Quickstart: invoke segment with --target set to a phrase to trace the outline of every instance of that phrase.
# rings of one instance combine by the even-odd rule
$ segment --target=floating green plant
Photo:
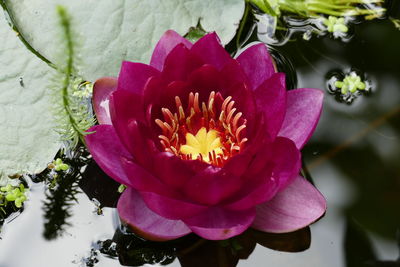
[[[278,17],[283,13],[290,13],[302,17],[314,17],[322,15],[341,17],[350,16],[363,16],[367,19],[373,19],[378,17],[382,17],[385,13],[386,9],[382,7],[384,0],[246,0],[253,4],[267,14]]]
[[[353,102],[354,99],[363,93],[369,93],[371,89],[371,83],[355,71],[351,71],[347,73],[336,73],[329,79],[327,83],[328,87],[328,91],[332,94],[336,95],[337,99],[342,102],[345,102],[349,104]]]
[[[55,171],[65,171],[69,169],[69,165],[63,162],[61,158],[58,158],[55,160],[50,164],[49,163],[49,168],[54,168]]]
[[[27,199],[26,195],[28,191],[22,183],[20,183],[17,185],[13,185],[9,182],[8,184],[0,188],[0,207],[2,215],[1,217],[7,216],[7,213],[5,209],[7,207],[11,204],[13,203],[17,209],[21,208],[23,204]]]
[[[323,24],[327,27],[327,31],[331,33],[347,33],[349,29],[348,28],[345,22],[345,18],[342,17],[340,18],[334,16],[330,16],[327,18],[323,18]]]
[[[69,15],[63,7],[58,6],[57,11],[60,21],[60,26],[63,32],[64,49],[62,50],[65,57],[65,64],[59,68],[51,90],[53,93],[55,105],[54,113],[57,124],[57,130],[61,135],[64,140],[68,142],[71,148],[75,148],[79,141],[84,142],[83,136],[86,134],[86,130],[95,124],[95,120],[90,110],[90,104],[83,99],[90,97],[92,88],[91,84],[84,81],[76,76],[75,65],[76,60],[75,44],[73,37]]]
[[[336,87],[341,89],[341,94],[345,95],[349,93],[354,93],[358,91],[359,90],[365,90],[366,88],[366,84],[361,79],[361,77],[354,72],[353,72],[348,75],[347,74],[343,80],[344,81],[336,81],[335,84]]]

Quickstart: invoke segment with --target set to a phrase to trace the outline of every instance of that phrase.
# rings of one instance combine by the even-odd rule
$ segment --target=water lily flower
[[[206,35],[193,44],[173,31],[166,31],[156,46],[149,65],[124,61],[118,78],[108,77],[99,79],[94,86],[93,99],[94,109],[100,124],[89,129],[90,134],[85,137],[88,148],[98,164],[110,177],[127,186],[119,200],[117,208],[121,219],[140,235],[151,240],[166,240],[175,239],[193,232],[206,239],[223,240],[240,234],[250,227],[263,231],[275,233],[291,232],[309,225],[324,214],[326,207],[325,200],[318,190],[299,174],[301,163],[300,150],[311,136],[319,119],[322,107],[323,93],[316,89],[301,89],[285,91],[285,73],[277,73],[272,60],[264,44],[257,44],[249,47],[234,60],[222,47],[217,35],[213,33]]]

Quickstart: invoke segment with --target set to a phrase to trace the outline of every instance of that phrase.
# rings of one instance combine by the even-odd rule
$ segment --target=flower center
[[[176,96],[175,101],[177,112],[173,113],[167,108],[161,108],[164,120],[156,119],[155,122],[161,128],[162,133],[159,137],[160,142],[165,151],[172,153],[185,160],[199,160],[217,166],[223,166],[226,161],[231,157],[239,153],[248,139],[244,137],[246,125],[246,119],[242,118],[242,113],[237,111],[234,107],[234,102],[231,97],[223,98],[220,93],[211,92],[207,101],[200,102],[198,93],[191,92],[188,97],[187,106],[185,110],[180,97]]]
[[[202,127],[195,136],[193,134],[189,133],[186,134],[186,144],[181,146],[179,152],[185,155],[188,155],[192,159],[196,159],[200,157],[206,162],[210,163],[210,159],[209,154],[214,154],[217,156],[223,155],[222,145],[220,139],[216,130],[211,130],[207,131],[205,127]]]

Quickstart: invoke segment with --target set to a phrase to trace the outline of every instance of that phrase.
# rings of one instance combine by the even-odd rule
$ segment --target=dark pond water
[[[300,38],[274,48],[277,53],[292,63],[297,75],[297,87],[308,87],[319,88],[325,91],[324,109],[320,123],[312,139],[303,150],[304,165],[315,184],[327,199],[328,209],[325,217],[311,226],[312,240],[310,249],[299,253],[278,252],[258,245],[247,260],[241,260],[237,266],[270,266],[319,267],[364,266],[400,266],[399,262],[395,262],[399,256],[399,247],[396,241],[396,231],[400,231],[400,31],[387,20],[376,20],[350,26],[353,37],[347,42],[333,39],[329,35],[307,41]],[[79,203],[71,207],[72,215],[67,221],[72,225],[65,227],[64,235],[48,242],[43,236],[44,229],[43,204],[46,200],[44,183],[32,183],[28,178],[30,189],[30,200],[26,202],[24,212],[19,216],[10,218],[1,231],[0,252],[0,267],[95,266],[102,267],[119,266],[118,260],[99,251],[97,241],[111,239],[120,224],[114,208],[104,207],[100,215],[95,203],[84,193],[75,195]],[[370,82],[371,88],[370,93],[357,96],[351,104],[340,101],[339,96],[328,91],[328,80],[335,74],[343,75],[354,70]],[[170,266],[181,266],[176,259]],[[285,62],[284,69],[290,69]]]

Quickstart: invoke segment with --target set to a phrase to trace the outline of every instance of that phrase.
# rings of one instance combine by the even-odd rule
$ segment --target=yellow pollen
[[[187,133],[185,137],[186,139],[186,144],[180,147],[180,153],[188,155],[193,159],[197,159],[201,156],[204,162],[210,163],[210,153],[215,152],[216,156],[223,155],[222,145],[220,139],[216,130],[212,130],[207,131],[205,127],[202,127],[195,136],[191,133]]]

